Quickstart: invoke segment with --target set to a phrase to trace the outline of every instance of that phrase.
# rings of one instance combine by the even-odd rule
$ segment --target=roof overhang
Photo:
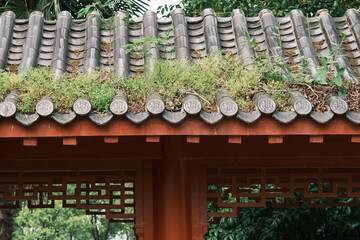
[[[154,137],[174,135],[189,136],[227,136],[231,137],[252,136],[263,136],[278,137],[299,135],[304,136],[319,137],[329,135],[345,135],[352,136],[353,141],[360,141],[360,129],[357,124],[352,123],[343,116],[337,116],[331,121],[325,124],[320,124],[309,118],[301,117],[290,123],[284,124],[269,116],[264,116],[256,122],[249,124],[242,122],[235,118],[227,118],[218,123],[211,125],[206,123],[196,116],[187,117],[183,122],[176,124],[171,124],[158,116],[154,116],[140,124],[135,124],[122,117],[118,118],[114,118],[111,122],[104,126],[98,126],[84,117],[77,120],[67,125],[61,125],[47,118],[43,118],[31,126],[25,126],[11,119],[2,119],[0,126],[0,138],[33,138],[56,137],[110,137],[133,136],[141,136]]]

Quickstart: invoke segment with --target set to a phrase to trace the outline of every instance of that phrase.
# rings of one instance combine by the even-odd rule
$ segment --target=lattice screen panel
[[[265,207],[268,203],[275,207],[298,207],[301,201],[305,201],[309,207],[340,206],[357,206],[357,200],[360,196],[360,169],[325,169],[319,168],[295,169],[291,169],[229,168],[209,168],[207,171],[207,189],[208,213],[208,217],[237,217],[241,208]]]
[[[113,222],[134,222],[135,216],[135,170],[122,170],[120,171],[103,171],[99,172],[93,171],[61,172],[38,172],[0,173],[0,195],[3,195],[6,205],[0,207],[1,208],[18,208],[20,205],[20,201],[28,201],[28,208],[52,208],[57,200],[62,201],[63,207],[82,209],[86,210],[86,214],[104,215]]]

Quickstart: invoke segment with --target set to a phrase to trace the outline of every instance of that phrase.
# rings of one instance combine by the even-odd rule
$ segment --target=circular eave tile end
[[[0,116],[5,117],[10,117],[14,115],[15,115],[16,111],[16,105],[14,103],[5,101],[6,102],[1,103],[0,106]]]
[[[160,114],[165,110],[165,105],[163,101],[158,99],[153,99],[149,100],[146,106],[148,112],[155,115]]]
[[[110,105],[110,111],[115,115],[121,115],[125,114],[128,110],[128,105],[126,101],[119,99],[112,101],[112,103]]]
[[[51,115],[54,110],[54,106],[52,102],[48,100],[41,100],[37,103],[36,108],[36,112],[41,116],[45,117]]]
[[[334,113],[339,115],[344,114],[346,113],[348,109],[348,105],[345,100],[341,99],[337,99],[333,100],[330,104],[330,108]]]
[[[276,109],[276,104],[273,100],[269,98],[267,98],[260,100],[258,103],[258,108],[262,113],[267,114],[272,114]]]
[[[88,100],[84,99],[80,99],[76,100],[73,106],[73,108],[74,112],[78,115],[86,115],[90,112],[92,107],[90,102]]]
[[[301,99],[301,100],[296,101],[293,106],[297,114],[302,115],[309,115],[312,110],[312,106],[311,102],[305,99]]]
[[[193,115],[197,114],[201,111],[202,107],[200,101],[195,99],[188,99],[190,100],[186,100],[183,104],[184,111],[189,114]]]
[[[238,106],[235,101],[231,100],[227,100],[229,101],[224,101],[220,104],[219,108],[222,114],[228,117],[230,117],[236,115],[239,109]]]

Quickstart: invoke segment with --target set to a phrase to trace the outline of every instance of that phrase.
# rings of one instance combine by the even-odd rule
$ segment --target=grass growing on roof
[[[116,78],[112,72],[106,71],[96,71],[88,74],[84,73],[76,73],[66,74],[56,79],[48,69],[42,68],[22,70],[21,75],[0,71],[0,97],[2,101],[11,90],[16,90],[19,94],[18,110],[23,113],[34,113],[37,102],[44,96],[48,96],[53,100],[56,111],[63,113],[71,112],[74,101],[80,97],[88,98],[92,104],[93,110],[102,113],[108,112],[110,104],[117,91],[122,89],[128,97],[131,112],[138,112],[144,110],[146,99],[153,91],[162,95],[168,109],[175,111],[181,109],[181,101],[187,93],[198,95],[205,109],[209,111],[216,111],[216,97],[219,90],[224,89],[230,91],[241,110],[249,111],[253,110],[254,106],[251,100],[255,92],[264,91],[271,95],[280,107],[280,109],[284,109],[290,96],[288,86],[284,82],[263,78],[266,76],[262,64],[256,64],[252,70],[248,70],[240,60],[232,56],[218,53],[196,61],[184,60],[165,61],[161,60],[155,62],[153,71],[145,77],[139,74],[132,77],[126,77]]]
[[[35,112],[35,108],[38,101],[45,96],[49,96],[54,103],[56,110],[62,113],[67,113],[71,111],[74,102],[80,97],[86,97],[91,101],[93,110],[100,112],[107,112],[110,104],[115,94],[116,90],[114,87],[114,78],[104,72],[97,71],[90,74],[81,73],[66,75],[60,78],[55,78],[53,74],[48,70],[44,68],[40,68],[36,69],[29,69],[23,70],[21,74],[15,74],[4,72],[0,72],[0,86],[4,86],[7,88],[1,89],[2,101],[10,91],[15,90],[18,92],[18,99],[19,101],[17,107],[21,113],[31,113]]]
[[[138,75],[133,78],[125,78],[120,87],[128,93],[130,102],[137,102],[139,106],[144,106],[147,97],[153,92],[157,92],[162,95],[169,109],[175,110],[180,107],[181,100],[187,93],[198,94],[203,103],[203,108],[210,110],[215,110],[216,96],[220,89],[227,89],[232,93],[236,101],[242,109],[247,109],[252,106],[251,99],[252,91],[260,82],[261,76],[261,72],[255,71],[248,71],[245,67],[239,60],[228,57],[224,57],[218,54],[215,54],[205,58],[193,62],[188,60],[164,61],[157,61],[153,70],[146,79]]]
[[[9,73],[4,71],[0,71],[0,101],[3,101],[6,96],[13,90],[18,89],[20,78],[20,77],[14,74]]]

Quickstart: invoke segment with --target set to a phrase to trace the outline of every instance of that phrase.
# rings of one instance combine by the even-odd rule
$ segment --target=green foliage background
[[[360,0],[280,0],[276,1],[262,0],[182,0],[181,4],[188,16],[196,16],[200,15],[202,10],[206,8],[210,8],[214,9],[218,16],[230,16],[233,9],[242,9],[247,17],[257,16],[262,9],[269,9],[273,11],[276,16],[284,16],[294,9],[301,9],[306,16],[314,16],[319,9],[328,9],[332,16],[342,16],[348,8],[359,8]]]
[[[82,0],[0,0],[0,14],[6,11],[13,11],[18,19],[28,19],[32,11],[39,11],[43,12],[45,19],[50,20],[56,19],[59,12],[65,10],[69,11],[75,19],[78,15],[78,12],[82,9],[87,6],[91,6],[95,4],[102,5],[108,2],[112,2],[115,3],[115,11],[125,11],[132,15],[140,15],[147,9],[149,0]],[[107,17],[111,17],[114,13],[113,9],[104,6],[101,10],[103,16]]]
[[[79,210],[72,208],[62,208],[62,201],[55,201],[54,208],[34,209],[29,209],[27,206],[27,202],[23,202],[21,210],[15,214],[15,225],[12,240],[62,240],[66,239],[75,240],[86,240],[90,239],[95,240],[103,240],[114,239],[119,234],[127,236],[129,240],[133,240],[134,233],[132,224],[126,223],[111,223],[103,216],[89,215],[85,215],[85,210]],[[75,193],[75,185],[69,184],[67,192],[71,195]]]
[[[68,208],[62,208],[61,202],[56,201],[54,208],[30,210],[26,205],[23,206],[21,211],[19,211],[15,218],[15,222],[16,226],[12,240],[33,240],[37,239],[46,240],[62,240],[66,239],[75,240],[91,239],[100,240],[114,239],[118,233],[124,233],[129,230],[129,224],[111,223],[104,217],[86,216],[84,211]]]
[[[210,225],[206,240],[243,240],[247,239],[251,240],[255,239],[260,240],[325,240],[355,240],[360,238],[360,207],[326,207],[310,208],[303,202],[299,208],[278,208],[274,209],[270,206],[263,208],[258,208],[242,209],[238,218],[222,218],[217,225]]]

